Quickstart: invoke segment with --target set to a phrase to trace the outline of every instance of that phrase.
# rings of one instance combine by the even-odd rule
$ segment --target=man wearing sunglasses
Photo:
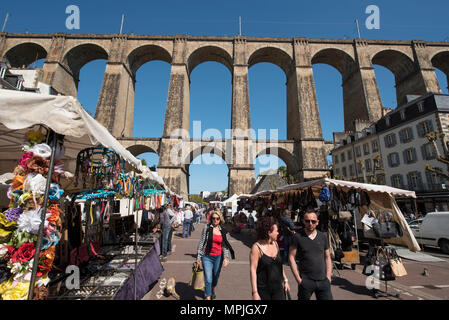
[[[317,300],[333,300],[331,289],[332,261],[330,256],[328,238],[326,234],[317,230],[316,228],[319,222],[317,214],[312,209],[308,209],[304,215],[302,221],[304,225],[303,229],[295,234],[290,245],[289,256],[289,263],[295,278],[298,284],[298,300],[309,300],[314,292]]]

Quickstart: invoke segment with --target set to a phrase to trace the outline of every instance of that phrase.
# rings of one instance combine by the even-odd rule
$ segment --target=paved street
[[[443,254],[437,249],[426,249],[425,253],[434,255],[444,260],[443,262],[419,262],[403,259],[408,275],[404,277],[388,282],[387,292],[392,295],[385,295],[385,282],[381,282],[378,297],[373,296],[372,291],[367,289],[365,284],[367,277],[362,274],[363,265],[357,265],[355,270],[351,270],[349,264],[341,270],[334,269],[332,285],[332,292],[335,300],[449,300],[449,256]],[[176,277],[176,291],[179,295],[181,300],[203,300],[203,294],[202,290],[195,290],[188,284],[191,274],[191,268],[196,255],[196,251],[201,231],[206,224],[202,222],[195,225],[195,230],[190,238],[181,238],[178,234],[183,228],[178,229],[173,237],[173,245],[174,251],[163,264],[164,271],[154,288],[142,299],[147,300],[174,300],[174,296],[168,297],[164,296],[162,289],[169,277]],[[231,261],[227,268],[222,269],[219,282],[216,290],[217,300],[251,300],[251,294],[249,263],[249,256],[250,248],[255,240],[254,236],[246,230],[239,234],[230,233],[230,242],[235,251],[236,259]],[[292,299],[297,299],[297,286],[289,267],[285,266],[291,286]],[[361,247],[361,263],[367,251]],[[428,271],[428,276],[422,275],[425,267]]]

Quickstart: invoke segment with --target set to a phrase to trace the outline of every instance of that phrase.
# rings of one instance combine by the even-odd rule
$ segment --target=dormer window
[[[405,120],[405,110],[403,110],[400,112],[400,116],[401,120]]]
[[[390,118],[388,115],[385,119],[386,125],[389,126],[390,126]]]
[[[423,101],[421,101],[417,103],[418,109],[419,112],[423,112],[424,110],[424,108],[423,103],[424,105]]]

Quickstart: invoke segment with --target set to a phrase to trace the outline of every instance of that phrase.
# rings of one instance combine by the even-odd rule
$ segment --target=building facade
[[[448,189],[449,163],[440,158],[448,157],[449,111],[449,95],[437,94],[429,94],[421,97],[411,97],[409,102],[391,111],[375,123],[359,132],[349,132],[345,134],[334,134],[335,147],[332,152],[333,166],[333,175],[339,179],[388,185],[393,187],[415,191],[418,197],[417,202],[398,200],[402,210],[426,213],[436,210],[445,211],[449,210],[449,193]],[[349,165],[356,166],[356,176],[351,175],[348,169]],[[343,161],[353,149],[353,158],[351,162]],[[346,139],[335,139],[338,135]]]

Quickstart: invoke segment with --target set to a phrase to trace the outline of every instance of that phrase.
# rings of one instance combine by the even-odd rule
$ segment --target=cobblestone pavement
[[[341,270],[334,268],[332,283],[332,292],[335,300],[432,300],[449,299],[449,262],[418,263],[413,261],[403,259],[408,275],[404,277],[388,282],[386,287],[385,282],[380,282],[378,295],[373,295],[373,291],[366,288],[367,277],[362,274],[363,265],[357,264],[354,271],[347,265]],[[194,290],[189,284],[193,263],[196,257],[197,246],[199,242],[201,232],[205,225],[204,221],[194,225],[195,229],[190,238],[181,238],[182,227],[175,231],[172,242],[173,252],[163,264],[164,270],[157,284],[145,296],[142,300],[176,300],[174,296],[166,297],[163,289],[169,277],[176,277],[176,291],[181,300],[203,300],[203,290]],[[235,251],[236,259],[231,261],[227,267],[222,269],[216,291],[216,300],[251,300],[251,293],[249,261],[250,249],[255,240],[254,234],[248,230],[244,230],[240,233],[230,233],[229,240]],[[290,283],[292,299],[297,300],[297,286],[289,266],[284,266]],[[424,267],[428,270],[429,276],[422,276]],[[363,262],[364,253],[362,249],[360,256]],[[230,230],[229,226],[225,227]]]

